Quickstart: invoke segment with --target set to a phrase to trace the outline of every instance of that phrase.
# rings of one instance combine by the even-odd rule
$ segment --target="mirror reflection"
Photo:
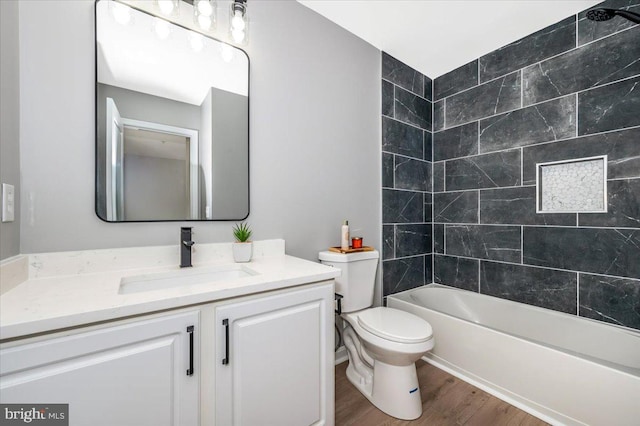
[[[114,222],[129,221],[209,220],[241,220],[249,214],[248,164],[248,56],[239,49],[114,1],[101,0],[96,3],[96,57],[97,70],[96,93],[96,212],[101,219]]]

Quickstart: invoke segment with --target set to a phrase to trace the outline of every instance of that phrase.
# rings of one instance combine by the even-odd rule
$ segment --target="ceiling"
[[[337,1],[316,0],[296,0],[375,46],[431,78],[440,76],[483,55],[601,2],[601,0],[436,0],[346,0]]]

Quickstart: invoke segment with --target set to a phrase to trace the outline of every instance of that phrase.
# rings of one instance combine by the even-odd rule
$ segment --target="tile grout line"
[[[580,316],[580,272],[577,272],[577,277],[576,296],[576,315],[579,316]]]
[[[490,151],[477,154],[457,157],[453,157],[444,159],[440,159],[433,162],[448,161],[477,157],[477,156],[493,154],[520,149],[525,149],[553,143],[572,141],[577,139],[614,133],[640,129],[640,124],[635,126],[627,127],[611,130],[575,136],[572,136],[567,138],[538,142],[517,147],[505,148],[501,150]],[[465,124],[466,125],[473,123],[473,121]],[[454,129],[455,127],[450,128]]]
[[[634,79],[640,76],[636,74],[631,76],[622,78],[621,79],[609,82],[596,86],[583,89],[537,102],[521,107],[513,108],[502,112],[476,118],[460,123],[456,123],[452,128],[472,123],[478,120],[484,120],[497,117],[498,116],[506,115],[522,109],[541,105],[541,104],[572,96],[572,95],[586,92],[592,90],[596,90],[611,85]],[[448,129],[445,126],[442,130]]]
[[[636,227],[612,226],[594,226],[584,225],[580,226],[570,225],[559,225],[539,224],[505,223],[479,223],[466,222],[468,223],[460,222],[433,222],[439,224],[459,227],[478,226],[491,226],[516,227],[525,226],[523,227],[542,228],[561,228],[574,230],[577,229],[611,230],[640,231],[640,228]],[[389,224],[397,223],[403,225],[411,225],[420,224],[421,222],[394,222],[386,224]],[[576,213],[566,213],[566,215],[572,215]],[[559,213],[550,213],[554,215]],[[564,212],[559,214],[565,214]]]
[[[640,278],[623,276],[618,276],[605,274],[594,272],[573,270],[551,267],[529,264],[523,264],[500,260],[481,258],[476,258],[464,255],[450,254],[442,254],[438,253],[434,255],[442,256],[455,257],[470,260],[476,260],[482,262],[490,262],[503,264],[522,267],[549,270],[563,272],[574,273],[599,276],[616,279],[622,279],[640,283]]]

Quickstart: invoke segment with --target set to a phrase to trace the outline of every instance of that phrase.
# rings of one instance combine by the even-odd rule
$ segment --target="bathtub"
[[[386,305],[418,315],[430,323],[434,331],[435,348],[422,359],[510,403],[551,424],[620,426],[627,425],[640,426],[640,333],[630,329],[608,325],[571,315],[435,284],[388,296]]]

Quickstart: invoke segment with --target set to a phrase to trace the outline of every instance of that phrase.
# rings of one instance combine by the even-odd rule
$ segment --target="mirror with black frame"
[[[96,213],[103,220],[110,222],[208,220],[242,220],[249,215],[249,136],[248,131],[249,93],[249,61],[245,51],[113,0],[97,0],[96,5]]]

